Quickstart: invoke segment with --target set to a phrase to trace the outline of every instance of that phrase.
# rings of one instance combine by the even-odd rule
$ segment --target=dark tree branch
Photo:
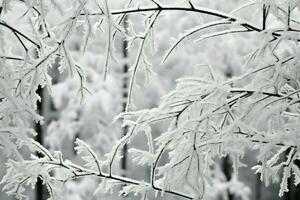
[[[139,181],[130,179],[125,177],[108,174],[104,173],[100,174],[98,172],[85,169],[73,164],[71,166],[59,161],[51,160],[53,161],[41,161],[40,164],[54,165],[71,170],[74,175],[70,179],[75,179],[80,177],[95,176],[97,177],[109,179],[117,181],[121,183],[136,185],[140,185],[142,183]],[[177,191],[169,190],[163,190],[162,188],[154,186],[149,183],[142,182],[144,184],[152,187],[153,190],[163,192],[177,196],[186,199],[192,199],[194,198],[190,196]]]
[[[151,12],[156,11],[161,11],[159,12],[166,11],[179,11],[194,12],[208,15],[224,19],[226,19],[232,22],[236,22],[240,20],[235,17],[219,11],[205,8],[192,6],[188,7],[172,6],[164,6],[160,5],[159,7],[155,7],[135,8],[129,8],[121,10],[116,10],[111,12],[112,15],[128,14],[133,13]],[[251,30],[259,32],[261,31],[261,29],[253,25],[246,22],[241,22],[241,24],[240,25],[249,30]],[[102,15],[105,13],[90,13],[87,15],[97,16]],[[81,15],[86,15],[86,13],[82,13]]]
[[[0,25],[1,25],[9,29],[16,35],[20,36],[28,41],[34,45],[38,48],[40,48],[39,44],[38,44],[31,39],[27,36],[22,33],[11,26],[7,24],[2,21],[0,21]]]
[[[16,61],[24,61],[24,59],[19,57],[7,56],[0,56],[0,59],[15,60]]]

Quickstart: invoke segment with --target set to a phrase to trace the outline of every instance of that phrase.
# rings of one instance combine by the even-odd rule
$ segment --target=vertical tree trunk
[[[44,200],[44,187],[41,179],[38,179],[36,186],[36,195],[35,193],[36,200]],[[42,146],[43,144],[43,126],[39,123],[35,125],[35,129],[37,133],[35,140],[41,144]],[[37,105],[37,111],[41,116],[43,113],[43,101],[39,102],[38,100]],[[43,89],[39,87],[37,91],[37,93],[43,100]],[[39,153],[38,156],[40,156]]]
[[[123,78],[122,93],[123,103],[122,108],[124,112],[126,109],[126,100],[128,96],[128,71],[129,67],[126,60],[127,60],[128,56],[128,42],[126,38],[124,38],[122,45],[123,57],[125,61],[123,68]],[[128,147],[127,144],[125,144],[122,151],[122,155],[123,157],[121,161],[121,166],[123,173],[124,177],[126,175],[127,165],[127,151]],[[123,21],[123,25],[125,29],[126,31],[128,26],[127,16],[125,16]],[[128,128],[126,125],[123,129],[123,135],[127,134]]]
[[[37,91],[37,93],[40,97],[42,99],[41,102],[37,102],[37,112],[44,117],[44,123],[45,125],[49,124],[50,121],[56,118],[55,109],[52,100],[49,95],[46,91],[47,90],[40,87],[39,87]],[[45,186],[42,184],[42,180],[38,178],[38,181],[36,185],[35,198],[37,200],[46,200],[48,196],[46,190]],[[35,125],[35,129],[37,133],[35,140],[41,144],[41,145],[45,145],[44,142],[44,138],[46,134],[44,127],[44,126],[39,123]],[[57,65],[58,61],[57,59],[55,64],[54,65],[50,70],[53,85],[57,83],[58,83],[59,75],[58,68],[59,66]],[[37,154],[37,156],[42,156],[38,154]]]
[[[232,177],[232,164],[230,159],[229,156],[227,156],[223,159],[222,160],[222,169],[227,181],[230,181]],[[225,72],[225,76],[228,78],[231,78],[233,75],[233,71],[231,67],[229,66]],[[228,200],[232,200],[234,199],[234,195],[229,191],[227,191],[228,196]]]
[[[230,159],[229,156],[226,156],[222,161],[222,169],[227,181],[230,181],[232,177],[232,164]],[[234,199],[234,195],[229,191],[227,191],[228,196],[228,200],[232,200]]]
[[[257,174],[256,176],[255,191],[255,200],[261,200],[261,190],[262,184],[260,178],[260,174]]]

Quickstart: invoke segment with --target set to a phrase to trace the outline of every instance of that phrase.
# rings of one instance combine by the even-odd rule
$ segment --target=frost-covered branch
[[[87,150],[90,153],[84,155],[82,158],[88,163],[83,167],[67,161],[63,161],[60,154],[51,156],[49,152],[43,148],[37,151],[45,152],[45,155],[49,155],[42,158],[35,158],[31,161],[21,162],[10,161],[8,165],[11,166],[10,170],[1,182],[8,184],[4,189],[10,194],[14,194],[20,197],[23,196],[24,186],[29,184],[33,184],[37,181],[33,177],[39,177],[43,179],[45,185],[48,185],[48,190],[53,194],[61,194],[63,188],[58,188],[54,181],[62,183],[74,179],[92,176],[99,177],[102,181],[99,185],[97,192],[106,192],[102,184],[103,183],[110,184],[105,187],[112,188],[119,185],[123,185],[123,190],[119,193],[125,195],[129,193],[134,193],[139,190],[147,190],[153,189],[153,190],[170,194],[187,199],[193,199],[193,197],[174,190],[165,190],[157,186],[152,185],[143,181],[132,180],[132,179],[102,172],[99,173],[99,169],[95,171],[93,167],[95,163],[99,167],[104,164],[102,161],[98,160],[94,154],[84,142],[80,141],[77,145],[76,149],[80,151],[81,153]],[[64,178],[50,173],[53,170],[62,170],[66,175]],[[10,181],[12,174],[18,181]],[[39,174],[41,169],[48,169],[43,174]],[[50,197],[55,199],[59,196],[51,195]],[[27,170],[30,171],[30,176],[26,176]],[[90,154],[93,157],[86,157]]]

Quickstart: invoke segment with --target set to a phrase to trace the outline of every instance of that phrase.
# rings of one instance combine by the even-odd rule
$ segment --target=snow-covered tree
[[[238,169],[245,166],[241,160],[247,151],[254,151],[257,162],[252,168],[266,185],[274,182],[280,184],[279,197],[289,190],[288,180],[293,178],[295,186],[300,183],[299,154],[299,61],[298,28],[299,0],[257,0],[243,4],[232,1],[233,9],[225,10],[202,7],[201,1],[179,1],[132,0],[118,4],[107,0],[29,1],[1,0],[0,5],[0,76],[1,130],[0,145],[9,159],[6,163],[7,172],[1,181],[6,192],[20,199],[25,198],[26,186],[34,186],[39,177],[49,191],[50,199],[62,199],[63,185],[68,181],[82,177],[95,177],[101,181],[94,193],[120,190],[120,195],[139,194],[145,199],[154,192],[162,196],[167,194],[188,199],[219,198],[206,191],[216,188],[215,195],[221,195],[228,190],[242,199],[248,199],[248,189],[238,179]],[[42,100],[37,93],[38,87],[44,87],[53,95],[56,107],[66,106],[58,121],[49,124],[48,146],[57,147],[61,141],[57,139],[62,132],[72,138],[80,131],[80,138],[75,141],[75,149],[84,161],[76,164],[68,159],[59,151],[50,151],[32,139],[36,132],[31,128],[33,123],[43,123],[43,117],[37,113],[37,102]],[[111,132],[120,128],[107,128],[106,116],[120,112],[120,108],[113,107],[116,95],[120,95],[117,79],[113,74],[114,66],[126,63],[130,68],[129,84],[125,111],[116,117],[116,121],[122,119],[128,133],[114,144],[107,154],[103,155],[103,146],[90,146],[88,140],[100,140],[102,144],[114,140],[114,135],[107,133],[95,138],[88,136],[90,132]],[[179,78],[175,89],[164,96],[155,108],[140,108],[135,94],[141,84],[139,78],[141,70],[145,79],[168,84],[162,77],[163,73]],[[147,145],[129,150],[132,160],[149,171],[147,181],[120,176],[119,165],[122,148],[137,137],[144,137]],[[160,26],[164,27],[164,19],[176,13],[197,17],[175,37],[168,47],[160,47],[161,41],[171,39],[157,33]],[[221,184],[218,175],[220,171],[216,163],[225,156],[231,157],[235,174],[229,184]],[[171,70],[161,70],[157,77],[152,78],[157,64],[161,67],[178,65],[183,60],[186,67],[197,68],[189,72],[195,76],[182,78]],[[216,65],[225,65],[221,70],[225,71],[229,66],[237,71],[236,75],[226,81],[209,62],[207,58],[213,58]],[[133,59],[121,59],[117,44],[125,37]],[[52,67],[57,66],[65,83],[52,86],[50,72]],[[211,40],[221,41],[215,48],[209,48],[211,56],[204,53]],[[242,52],[234,52],[237,37],[244,48],[239,48]],[[125,16],[129,16],[128,29],[122,26]],[[193,54],[193,45],[199,45],[199,54]],[[157,131],[157,125],[161,126],[159,134],[154,134],[153,130]],[[97,127],[89,124],[94,120],[98,122]],[[244,65],[240,57],[246,53]],[[100,70],[106,82],[101,82]],[[225,43],[218,37],[229,38]],[[96,107],[95,101],[105,103]],[[166,49],[161,57],[161,49]],[[36,157],[36,152],[43,156]],[[25,148],[27,153],[21,153]]]

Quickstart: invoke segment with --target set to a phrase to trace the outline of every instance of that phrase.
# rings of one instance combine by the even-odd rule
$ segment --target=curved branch
[[[192,35],[196,33],[205,29],[217,26],[222,25],[230,24],[232,22],[225,20],[227,21],[219,20],[217,21],[216,21],[196,27],[190,30],[179,38],[172,46],[167,52],[165,56],[164,57],[162,62],[165,62],[170,55],[182,41],[186,39]]]
[[[153,27],[157,19],[161,12],[159,11],[154,14],[155,15],[153,19],[149,24],[142,38],[142,42],[139,49],[137,58],[134,65],[130,81],[129,86],[128,96],[127,103],[125,110],[125,111],[129,111],[130,106],[131,102],[132,95],[135,78],[140,61],[140,60],[142,56],[144,47],[146,42],[147,36],[148,36],[150,31]]]
[[[150,7],[134,8],[130,8],[119,10],[115,10],[110,13],[113,15],[127,14],[134,13],[146,12],[161,11],[182,11],[199,13],[216,17],[223,19],[226,19],[232,22],[236,22],[240,21],[241,23],[240,25],[246,28],[247,29],[259,32],[263,31],[262,30],[256,26],[248,22],[233,15],[228,14],[217,10],[209,9],[201,7],[197,7],[193,6],[193,7],[172,6],[164,6],[160,5],[159,7],[155,6],[156,7]],[[104,13],[100,12],[102,13],[91,13],[87,15],[94,15],[94,16],[103,15]],[[82,15],[86,15],[87,14],[80,14]]]

